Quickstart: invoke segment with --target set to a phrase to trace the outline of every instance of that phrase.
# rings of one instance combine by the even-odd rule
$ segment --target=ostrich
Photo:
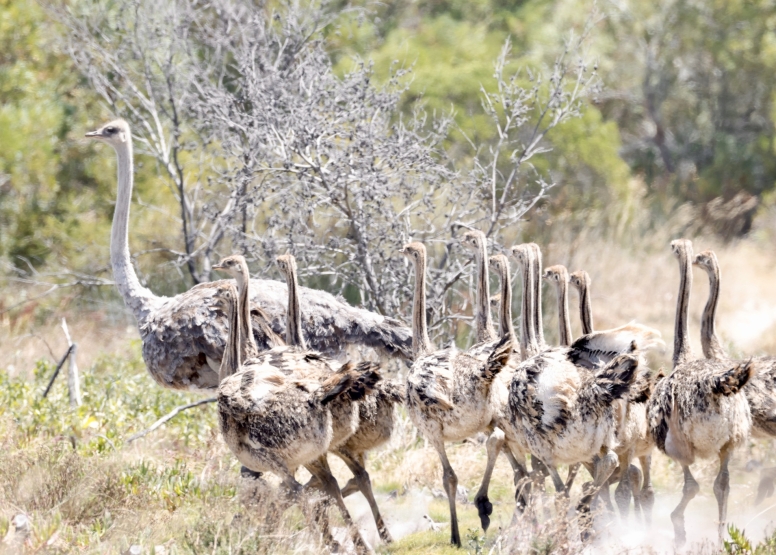
[[[513,353],[507,365],[497,376],[492,385],[491,401],[494,418],[493,424],[497,426],[505,418],[508,396],[508,389],[512,373],[528,348],[529,335],[528,304],[530,297],[525,292],[528,287],[532,287],[529,266],[522,267],[523,287],[524,291],[521,308],[521,332],[519,349],[512,321],[511,305],[512,301],[511,279],[508,259],[502,253],[489,257],[490,264],[500,277],[500,307],[499,316],[500,330],[502,338],[509,337],[513,345]],[[488,498],[489,485],[498,453],[504,448],[506,437],[501,428],[495,427],[486,444],[488,458],[485,472],[479,489],[475,497],[475,501],[483,529],[487,532],[493,507]],[[525,460],[528,453],[527,443],[521,437],[513,436],[505,452],[513,468],[515,486],[519,487],[522,480],[529,475],[525,465]],[[519,509],[525,507],[528,501],[523,492],[519,492],[517,501]]]
[[[776,438],[776,379],[776,357],[761,357],[756,359],[759,364],[758,371],[750,380],[744,389],[749,404],[752,417],[752,435],[761,438]],[[711,360],[725,361],[730,360],[716,333],[715,325],[717,307],[720,290],[721,274],[716,254],[708,249],[696,255],[692,263],[707,272],[709,279],[709,296],[703,312],[701,324],[701,341],[704,357]],[[756,504],[761,503],[764,498],[773,494],[776,477],[776,467],[762,469]]]
[[[402,400],[402,392],[397,384],[380,380],[356,405],[347,401],[332,403],[330,407],[333,417],[333,437],[329,450],[342,458],[355,477],[343,488],[343,497],[360,490],[370,505],[381,539],[388,544],[393,540],[381,516],[372,491],[370,479],[365,467],[365,455],[367,451],[380,446],[390,439],[394,424],[394,404]],[[276,261],[286,280],[289,296],[287,313],[286,334],[287,347],[281,347],[253,355],[248,362],[258,367],[262,365],[268,369],[279,368],[286,374],[295,375],[311,373],[324,376],[334,372],[333,364],[324,357],[307,349],[302,332],[296,265],[293,255],[280,255]],[[216,268],[225,271],[237,280],[240,310],[243,316],[247,315],[250,282],[248,278],[248,268],[244,258],[239,255],[233,255],[222,260]]]
[[[543,278],[555,286],[558,300],[559,314],[558,313],[559,336],[559,346],[569,346],[572,340],[571,327],[568,306],[568,292],[569,274],[565,266],[558,265],[547,267],[544,271]]]
[[[390,439],[395,423],[394,405],[403,401],[403,393],[399,385],[392,382],[382,380],[375,385],[373,390],[359,402],[358,428],[343,442],[335,445],[330,450],[344,461],[354,476],[343,489],[343,497],[360,490],[367,500],[371,510],[381,539],[386,543],[392,542],[392,538],[379,510],[372,490],[371,481],[365,466],[367,452],[384,444]],[[296,262],[294,256],[288,254],[277,257],[277,263],[286,280],[289,293],[289,303],[286,341],[288,345],[306,351],[306,343],[302,334],[301,321],[297,292],[298,288]]]
[[[591,494],[596,492],[605,483],[615,466],[616,456],[612,449],[615,444],[616,411],[613,402],[626,395],[635,377],[639,361],[633,354],[638,336],[631,332],[618,331],[584,336],[568,347],[541,349],[534,345],[535,354],[520,364],[511,381],[509,395],[508,416],[503,425],[508,441],[515,437],[525,436],[531,452],[547,466],[557,491],[565,492],[567,488],[557,472],[557,465],[594,462],[594,482]],[[537,276],[537,247],[521,245],[513,248],[513,253],[523,266],[529,265],[531,275]],[[533,323],[538,322],[539,299],[533,298],[526,303],[534,308]],[[592,372],[581,364],[597,361]],[[582,504],[585,509],[592,496],[588,494]],[[533,297],[538,289],[534,287],[526,289]]]
[[[129,125],[123,120],[115,120],[85,136],[112,145],[118,158],[118,192],[111,234],[111,263],[116,284],[125,304],[136,318],[143,344],[143,357],[152,376],[163,387],[192,390],[214,390],[218,385],[218,372],[227,334],[225,316],[217,301],[225,286],[223,282],[202,283],[174,297],[158,297],[140,283],[132,265],[128,245],[129,212],[133,183],[132,138]],[[347,344],[355,343],[370,346],[387,355],[409,358],[410,330],[395,320],[347,305],[328,293],[301,288],[300,301],[306,315],[304,329],[313,347],[321,352],[339,354]],[[278,345],[278,335],[283,333],[286,292],[285,285],[276,281],[255,279],[252,290],[251,323],[258,346],[264,350]]]
[[[721,465],[713,486],[718,505],[718,533],[722,536],[726,520],[729,479],[728,463],[733,450],[744,442],[751,429],[751,416],[748,402],[742,390],[754,373],[754,363],[736,364],[729,362],[694,359],[689,343],[688,332],[688,306],[692,281],[691,263],[692,257],[692,243],[682,239],[671,242],[672,253],[679,259],[680,283],[676,314],[672,373],[658,382],[648,404],[649,428],[658,448],[683,467],[684,483],[682,499],[671,515],[675,533],[675,544],[682,546],[686,540],[684,510],[699,491],[699,486],[689,467],[696,460],[717,457]]]
[[[425,288],[426,250],[422,243],[413,242],[405,246],[401,251],[413,264],[415,272],[415,286],[412,318],[414,363],[407,376],[407,390],[406,405],[411,420],[438,452],[443,469],[443,480],[449,503],[451,523],[451,544],[461,547],[456,508],[457,477],[446,455],[445,442],[462,440],[489,428],[493,419],[490,397],[491,387],[495,377],[508,361],[512,350],[512,343],[508,336],[496,344],[487,360],[483,361],[465,352],[452,348],[434,351],[428,338],[425,310],[426,305]]]
[[[618,472],[613,473],[612,480],[617,479],[619,483],[615,491],[615,496],[621,515],[627,516],[630,502],[630,495],[633,494],[636,511],[641,511],[647,524],[651,524],[652,510],[654,503],[654,489],[651,482],[651,454],[654,448],[654,441],[649,432],[647,424],[647,402],[652,390],[653,381],[650,377],[649,369],[644,364],[623,408],[625,412],[617,431],[618,445],[615,450],[619,460]],[[591,279],[586,271],[577,271],[570,274],[570,282],[579,294],[579,308],[583,334],[594,334],[590,292]],[[654,329],[654,339],[644,335],[646,341],[645,350],[655,346],[663,345],[659,332]],[[602,491],[605,503],[610,506],[607,486]],[[641,466],[641,471],[630,463],[634,458],[638,458]],[[632,323],[617,329],[630,327],[637,329],[645,329],[637,324]]]
[[[488,264],[485,234],[478,230],[471,230],[464,233],[461,241],[463,245],[473,251],[475,255],[477,281],[475,307],[475,329],[478,343],[482,343],[496,340],[498,336],[493,327],[489,305],[489,281]]]
[[[327,494],[334,499],[351,531],[356,547],[364,553],[367,549],[345,506],[338,486],[329,469],[326,456],[332,437],[332,417],[328,406],[340,398],[356,400],[368,390],[363,384],[373,384],[380,377],[370,364],[355,368],[348,364],[321,380],[288,376],[279,371],[255,366],[243,366],[242,361],[240,312],[235,301],[238,295],[234,285],[228,284],[224,291],[228,297],[228,334],[219,374],[218,401],[219,425],[225,442],[241,463],[255,472],[271,472],[277,475],[292,499],[303,489],[293,476],[297,468],[303,465],[322,483]]]

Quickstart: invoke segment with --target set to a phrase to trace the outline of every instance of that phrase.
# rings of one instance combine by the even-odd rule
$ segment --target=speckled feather
[[[162,386],[177,389],[212,390],[218,386],[218,367],[226,340],[226,318],[219,299],[229,281],[221,280],[198,285],[174,298],[158,299],[159,307],[150,314],[140,329],[143,345],[143,357],[153,378]],[[361,344],[375,348],[384,355],[410,358],[411,330],[398,321],[347,305],[326,292],[313,290],[301,287],[300,292],[301,310],[303,314],[303,330],[312,349],[337,356],[348,344]],[[287,297],[287,285],[273,280],[251,279],[251,311],[253,332],[259,349],[267,349],[283,343],[279,339],[284,333],[286,324],[284,303]]]

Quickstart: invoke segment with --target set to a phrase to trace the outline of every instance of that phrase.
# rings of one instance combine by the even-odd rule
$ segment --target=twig
[[[126,441],[126,443],[130,443],[145,436],[160,427],[168,421],[175,417],[176,415],[185,410],[209,403],[215,402],[217,400],[215,397],[209,398],[185,405],[178,406],[170,412],[158,420],[148,428],[129,437]]]
[[[69,400],[71,408],[81,406],[80,382],[76,359],[77,344],[72,341],[65,318],[63,316],[61,325],[71,352],[69,357],[68,380],[67,382],[68,386]]]
[[[44,392],[42,397],[46,398],[61,368],[73,350],[73,345],[70,345],[67,351],[58,364]]]

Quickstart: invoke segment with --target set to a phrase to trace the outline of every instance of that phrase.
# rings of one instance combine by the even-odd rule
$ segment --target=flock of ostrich
[[[296,261],[290,254],[276,258],[286,283],[251,278],[243,256],[231,255],[213,267],[235,279],[200,284],[174,298],[158,297],[140,284],[131,262],[128,246],[128,217],[133,183],[132,140],[128,123],[118,119],[86,135],[112,145],[118,157],[118,192],[111,237],[111,262],[119,292],[139,323],[145,361],[155,381],[167,388],[217,391],[219,421],[222,438],[249,474],[270,473],[279,477],[286,504],[306,499],[302,492],[315,488],[336,504],[358,551],[369,551],[342,498],[357,491],[367,498],[382,542],[393,540],[376,503],[366,465],[367,453],[388,441],[394,427],[396,405],[403,403],[412,422],[439,454],[450,513],[451,544],[461,545],[456,509],[457,479],[444,445],[486,433],[487,466],[475,502],[483,529],[488,528],[493,507],[488,498],[489,482],[499,453],[505,453],[514,472],[516,516],[525,513],[548,476],[558,496],[567,496],[581,464],[591,475],[575,508],[584,535],[588,535],[594,501],[613,511],[608,488],[616,482],[615,502],[622,518],[627,518],[631,502],[649,525],[655,496],[650,477],[651,457],[655,447],[682,466],[685,478],[681,501],[671,514],[676,545],[686,543],[684,511],[700,488],[689,468],[695,460],[718,458],[720,467],[712,487],[718,504],[719,535],[723,534],[730,488],[728,466],[732,453],[751,435],[776,438],[776,356],[733,361],[726,353],[715,333],[715,316],[720,287],[720,272],[715,254],[709,250],[694,256],[691,242],[682,238],[670,244],[679,265],[680,284],[676,313],[672,372],[650,371],[644,353],[663,344],[658,331],[633,323],[609,330],[593,330],[589,276],[583,271],[570,274],[563,265],[542,269],[542,253],[535,243],[517,245],[508,250],[517,263],[522,283],[519,335],[513,330],[510,262],[503,253],[488,257],[484,233],[472,229],[463,235],[462,244],[473,252],[477,275],[474,325],[478,342],[467,350],[433,347],[427,333],[425,287],[427,256],[423,243],[411,242],[400,251],[413,265],[415,279],[411,330],[395,320],[350,306],[327,293],[298,287]],[[707,271],[711,287],[701,324],[703,359],[692,353],[688,335],[688,306],[692,283],[692,264]],[[334,358],[352,344],[372,347],[382,355],[411,361],[405,384],[382,378],[378,362],[339,362]],[[550,346],[544,341],[541,309],[542,279],[551,283],[557,292],[560,346]],[[583,335],[572,341],[568,305],[568,284],[578,291]],[[341,457],[354,477],[341,489],[328,466],[327,453]],[[500,277],[498,333],[490,315],[489,267]],[[764,471],[757,500],[773,493],[776,470]],[[325,503],[304,504],[302,509],[315,511],[317,522],[324,522]],[[305,467],[313,476],[304,486],[294,477],[298,467]],[[320,529],[326,541],[335,543],[325,524]],[[570,469],[565,481],[557,470],[562,464]]]

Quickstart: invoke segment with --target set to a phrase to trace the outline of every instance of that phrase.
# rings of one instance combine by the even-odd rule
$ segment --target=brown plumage
[[[511,338],[506,337],[495,345],[486,361],[454,348],[433,351],[427,336],[425,314],[425,284],[426,250],[422,244],[415,242],[405,246],[402,252],[413,263],[415,271],[415,296],[413,306],[413,346],[415,361],[407,376],[406,405],[411,420],[438,452],[443,468],[443,480],[449,503],[451,520],[451,543],[461,546],[456,507],[457,478],[447,458],[444,442],[462,440],[482,431],[490,431],[493,417],[490,395],[493,381],[508,360],[512,350]]]
[[[615,491],[615,499],[622,516],[627,518],[632,494],[636,512],[641,512],[646,522],[651,524],[654,501],[654,489],[651,482],[651,460],[654,442],[647,425],[647,402],[655,385],[645,361],[642,359],[639,370],[627,398],[617,404],[619,413],[616,434],[617,445],[615,451],[618,457],[618,469],[612,476],[611,481],[618,480],[618,485]],[[580,318],[584,335],[594,336],[590,286],[591,280],[586,271],[578,271],[571,274],[570,281],[573,287],[577,290],[579,297]],[[663,344],[658,331],[635,324],[628,324],[620,329],[632,329],[640,338],[636,342],[644,350]],[[602,495],[607,506],[611,504],[607,485],[602,490]],[[630,463],[636,458],[640,459],[641,471]]]
[[[766,438],[776,438],[776,357],[756,357],[758,371],[747,383],[744,392],[749,403],[752,420],[752,436]],[[721,285],[721,274],[716,254],[709,250],[696,254],[692,263],[706,271],[709,279],[709,296],[702,315],[701,341],[704,357],[711,360],[726,361],[730,360],[716,333],[716,315]],[[776,467],[762,469],[756,502],[757,505],[766,497],[772,495],[776,478]]]
[[[158,297],[141,284],[132,265],[128,244],[128,225],[133,183],[133,163],[132,138],[129,126],[124,120],[116,120],[85,136],[110,144],[116,152],[118,161],[118,191],[111,235],[111,262],[114,279],[126,305],[136,317],[143,345],[143,357],[153,378],[162,386],[177,389],[212,390],[218,386],[218,371],[227,335],[226,316],[220,308],[218,300],[224,293],[225,282],[220,281],[200,284],[175,297]],[[300,304],[306,315],[303,326],[309,342],[316,350],[332,354],[340,354],[348,344],[361,344],[377,349],[381,354],[410,358],[410,330],[398,321],[350,306],[325,292],[299,288]],[[258,348],[263,350],[279,345],[278,338],[284,334],[286,286],[278,281],[254,279],[251,291],[251,325]]]
[[[396,414],[393,406],[404,401],[400,385],[387,381],[381,381],[377,384],[371,383],[365,385],[365,393],[358,405],[358,425],[345,441],[334,443],[330,451],[340,457],[355,475],[343,489],[343,497],[360,490],[368,502],[381,539],[388,544],[393,540],[381,515],[372,490],[371,481],[365,466],[367,452],[381,446],[389,440],[394,429]],[[306,349],[301,326],[301,317],[297,295],[297,270],[295,258],[289,254],[277,257],[278,266],[285,277],[289,292],[289,302],[286,340],[290,346],[300,349]],[[360,385],[357,381],[355,387]]]
[[[687,240],[676,240],[671,243],[672,251],[679,261],[680,283],[676,315],[674,345],[674,368],[672,373],[658,382],[648,405],[649,426],[658,448],[682,465],[684,474],[683,497],[671,516],[675,532],[675,542],[681,546],[686,540],[684,513],[686,507],[700,489],[689,468],[696,459],[717,457],[721,463],[714,484],[714,491],[718,504],[720,537],[724,531],[729,490],[729,478],[728,463],[733,450],[744,442],[751,429],[751,416],[747,400],[741,391],[752,375],[754,365],[694,359],[689,343],[688,332],[688,306],[692,282],[692,244]]]
[[[583,463],[595,460],[593,492],[602,487],[616,465],[616,456],[612,449],[616,445],[615,434],[617,420],[616,401],[627,396],[636,377],[639,362],[635,347],[635,335],[628,330],[584,336],[567,347],[553,348],[541,347],[539,327],[540,298],[528,299],[527,305],[533,308],[534,316],[531,321],[534,331],[535,344],[528,349],[534,355],[520,364],[511,381],[509,392],[508,417],[503,425],[507,440],[524,437],[532,454],[547,466],[557,491],[564,491],[566,486],[557,473],[557,465]],[[538,247],[529,245],[514,247],[513,252],[522,266],[529,265],[528,275],[533,279],[540,275]],[[533,296],[541,291],[534,286],[525,289]],[[588,369],[580,361],[596,361]]]
[[[327,449],[335,449],[343,445],[357,430],[359,423],[359,406],[365,397],[372,393],[380,378],[377,363],[363,362],[356,365],[349,362],[337,369],[322,355],[306,349],[299,333],[301,328],[297,319],[301,318],[296,293],[295,261],[286,254],[277,261],[287,278],[289,291],[287,328],[289,340],[302,340],[302,346],[279,347],[260,353],[249,360],[241,373],[240,390],[226,389],[230,395],[222,395],[224,404],[233,404],[256,395],[254,382],[259,383],[261,388],[269,375],[274,380],[283,379],[305,383],[321,383],[326,391],[320,398],[327,408],[331,419],[331,434]],[[335,499],[344,517],[351,527],[357,545],[363,546],[363,540],[352,525],[339,488],[329,469],[325,455],[317,457],[313,467],[307,466],[315,477],[318,486]],[[237,278],[238,288],[249,288],[249,281],[238,276],[247,276],[248,269],[243,256],[234,255],[223,260],[213,269],[223,270]],[[238,289],[237,313],[239,318],[234,324],[240,326],[239,320],[247,314],[248,307],[245,301],[248,297],[245,291]],[[224,360],[230,363],[234,356],[240,356],[246,349],[227,348]],[[242,463],[252,470],[257,470],[241,459]],[[222,384],[220,391],[229,386]]]
[[[365,388],[353,388],[357,382],[380,379],[372,367],[354,368],[348,365],[321,380],[303,379],[280,372],[242,364],[240,340],[240,311],[237,305],[238,292],[232,285],[228,301],[229,332],[228,342],[220,370],[221,382],[218,389],[219,426],[225,442],[241,463],[254,472],[272,472],[278,476],[292,498],[303,488],[293,477],[297,468],[303,465],[324,485],[324,489],[337,503],[360,551],[366,551],[366,547],[351,519],[325,457],[332,438],[332,419],[329,406],[341,399],[357,400]],[[373,374],[368,379],[364,374]]]

